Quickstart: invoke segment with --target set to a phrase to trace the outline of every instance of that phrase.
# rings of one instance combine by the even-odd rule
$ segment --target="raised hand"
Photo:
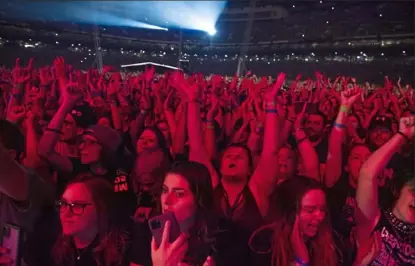
[[[8,120],[13,123],[21,123],[26,116],[27,109],[23,106],[13,106],[9,111],[7,115],[7,120]]]
[[[67,85],[62,92],[63,102],[67,104],[74,105],[80,100],[82,99],[83,95],[82,91],[79,87],[77,83],[74,83],[72,82],[68,84]]]
[[[58,78],[65,78],[66,73],[66,69],[65,64],[64,57],[58,57],[54,60],[53,64],[55,69],[57,79]]]
[[[341,92],[341,105],[348,106],[346,107],[351,107],[356,100],[359,99],[359,98],[361,94],[361,90],[358,88],[354,87],[350,89],[348,89],[346,90]]]
[[[278,76],[274,85],[271,89],[266,92],[265,97],[266,101],[272,102],[270,101],[276,101],[277,97],[277,94],[281,87],[285,79],[286,75],[285,73],[280,73]]]
[[[40,68],[40,73],[39,71],[40,77],[40,83],[42,86],[46,86],[52,83],[53,82],[53,78],[51,73],[49,69],[49,67],[42,67],[44,68]]]
[[[14,84],[21,84],[26,82],[30,80],[31,76],[31,73],[25,69],[20,66],[20,58],[17,58],[16,61],[15,66],[12,72],[13,80]],[[30,65],[30,62],[29,63]]]
[[[153,266],[177,266],[183,260],[188,249],[188,243],[187,238],[183,233],[172,243],[169,242],[170,234],[170,221],[167,221],[164,227],[162,238],[159,248],[156,244],[154,237],[152,240],[151,245],[151,254]]]
[[[306,102],[305,102],[301,111],[298,115],[297,113],[295,120],[293,129],[294,128],[295,129],[303,128],[304,115],[305,115],[307,108],[308,103]]]
[[[201,89],[199,86],[199,84],[195,82],[192,86],[187,81],[183,76],[183,74],[179,72],[175,72],[173,75],[172,80],[173,78],[172,86],[180,93],[182,100],[184,100],[190,102],[198,101],[199,98],[200,100],[200,95]]]
[[[408,139],[409,139],[413,138],[415,131],[415,116],[410,116],[408,117],[403,117],[400,119],[399,128],[399,132],[403,133]]]

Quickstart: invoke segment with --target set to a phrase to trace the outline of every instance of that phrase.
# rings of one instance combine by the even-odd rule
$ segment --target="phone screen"
[[[10,251],[9,252],[8,254],[13,261],[11,265],[14,266],[19,266],[21,265],[20,260],[20,256],[19,252],[20,252],[21,235],[21,231],[19,227],[13,225],[7,224],[6,224],[3,229],[2,236],[2,246]]]

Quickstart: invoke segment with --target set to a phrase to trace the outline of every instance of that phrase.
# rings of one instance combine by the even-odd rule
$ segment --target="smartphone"
[[[22,243],[22,239],[23,235],[19,227],[9,224],[5,224],[3,228],[2,237],[2,246],[5,248],[9,250],[9,254],[8,254],[13,261],[12,266],[21,266],[20,249]]]
[[[163,233],[165,225],[167,221],[170,221],[170,231],[169,242],[171,243],[175,241],[180,235],[181,233],[179,224],[174,215],[175,214],[171,212],[167,212],[159,216],[154,217],[149,220],[149,226],[156,243],[156,246],[159,247],[161,243]]]

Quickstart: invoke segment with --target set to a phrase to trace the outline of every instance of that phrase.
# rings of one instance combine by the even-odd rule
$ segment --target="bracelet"
[[[205,128],[208,129],[215,129],[214,125],[206,125]]]
[[[265,104],[267,108],[268,107],[269,109],[269,107],[274,108],[276,107],[276,102],[272,101],[270,102],[268,102]]]
[[[398,131],[397,134],[403,136],[405,138],[406,142],[410,142],[412,140],[410,138],[405,135],[405,134],[400,131]]]
[[[346,126],[345,125],[340,123],[334,122],[333,126],[337,128],[342,129],[346,128]]]
[[[348,113],[349,112],[349,108],[344,105],[341,105],[340,107],[340,111],[343,112]]]
[[[299,265],[304,266],[308,266],[308,263],[304,261],[300,258],[296,257],[295,260]]]
[[[266,108],[265,113],[271,113],[278,114],[278,111],[275,109],[267,109]]]
[[[51,128],[47,128],[44,130],[51,132],[58,133],[59,134],[63,134],[62,131],[55,129]]]

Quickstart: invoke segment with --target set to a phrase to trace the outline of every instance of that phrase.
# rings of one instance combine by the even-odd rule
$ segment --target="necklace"
[[[96,237],[90,244],[82,249],[80,249],[76,248],[76,245],[75,247],[77,257],[75,258],[79,261],[80,260],[82,255],[88,251],[88,250],[93,248],[93,247],[96,243],[98,241],[98,237]]]
[[[88,249],[89,248],[79,249],[76,248],[77,256],[76,260],[77,259],[79,261],[81,257]]]
[[[415,225],[399,220],[391,211],[387,211],[385,212],[387,219],[388,219],[395,230],[405,235],[411,235],[415,233]]]

